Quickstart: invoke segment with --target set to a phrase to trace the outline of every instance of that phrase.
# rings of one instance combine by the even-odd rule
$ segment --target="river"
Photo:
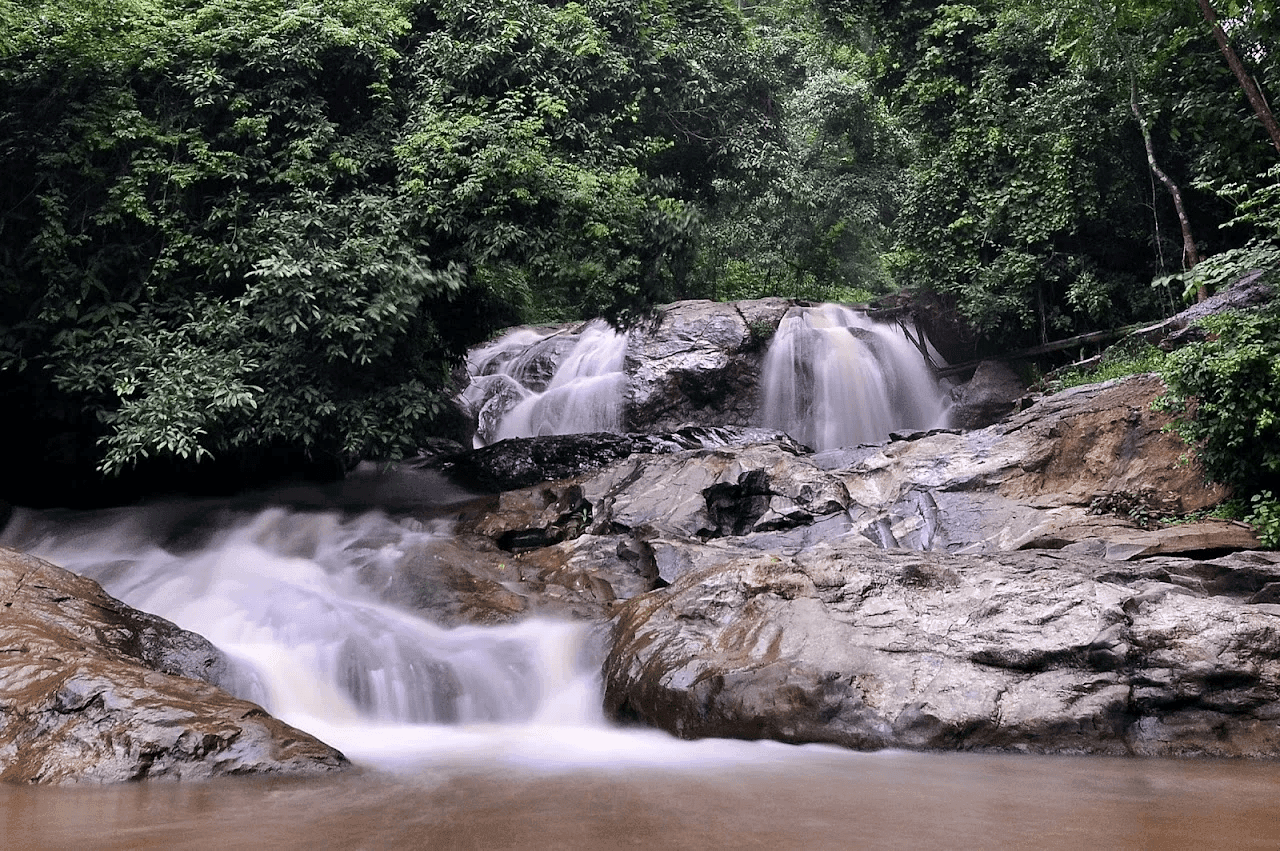
[[[485,755],[318,780],[236,778],[203,783],[149,783],[103,788],[0,787],[0,840],[7,851],[46,849],[387,849],[838,848],[903,849],[1274,849],[1280,842],[1280,765],[1269,763],[907,753],[841,753],[832,749],[744,743],[669,743],[655,747],[665,758],[612,760],[606,751],[576,765],[534,766],[489,761]]]
[[[600,713],[599,652],[583,624],[533,620],[509,626],[444,629],[381,601],[373,591],[382,564],[426,536],[449,533],[438,521],[456,498],[439,480],[378,478],[375,489],[357,475],[337,493],[305,489],[228,502],[196,502],[86,513],[18,511],[0,540],[97,579],[115,596],[204,634],[245,667],[241,690],[282,718],[343,750],[358,768],[343,775],[316,779],[234,778],[202,783],[155,782],[109,787],[43,788],[0,786],[0,849],[459,848],[973,848],[1258,849],[1280,847],[1280,763],[888,752],[858,753],[827,747],[718,740],[680,741],[655,731],[614,727]]]

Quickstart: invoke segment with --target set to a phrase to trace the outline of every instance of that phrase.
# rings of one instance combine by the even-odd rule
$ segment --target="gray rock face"
[[[718,426],[748,426],[757,420],[760,368],[768,342],[792,302],[781,297],[728,303],[688,300],[663,307],[651,321],[631,329],[627,335],[627,353],[623,364],[627,386],[621,409],[621,429],[628,432],[667,433],[691,424]],[[501,342],[472,351],[471,382],[457,401],[483,444],[497,440],[501,418],[525,396],[546,390],[558,367],[568,358],[583,329],[583,325],[567,325],[552,329],[512,329],[509,344]]]
[[[993,749],[1114,754],[1256,756],[1280,753],[1280,608],[1266,600],[1280,569],[1280,555],[1242,554],[1208,562],[1166,558],[1130,565],[1038,551],[969,557],[881,550],[853,542],[810,546],[789,557],[747,552],[721,552],[714,563],[683,575],[670,587],[636,598],[620,608],[606,668],[606,704],[616,716],[648,722],[682,736],[728,736],[831,743],[852,747]]]
[[[760,364],[769,338],[792,303],[786,299],[775,298],[726,304],[707,301],[680,302],[663,309],[652,325],[633,330],[625,366],[630,382],[624,417],[629,430],[640,432],[671,432],[690,422],[745,426],[753,423],[758,407]]]
[[[134,610],[105,594],[96,583],[29,556],[0,547],[0,755],[0,781],[32,783],[114,782],[150,778],[188,779],[247,773],[306,774],[345,768],[347,760],[334,749],[268,715],[257,705],[232,697],[212,684],[233,675],[224,657],[204,639],[159,618]]]
[[[512,527],[547,530],[556,543],[515,557],[522,562],[593,563],[631,579],[617,584],[600,610],[613,619],[614,644],[606,665],[607,704],[615,716],[648,722],[680,735],[760,737],[858,747],[1017,749],[1047,752],[1248,755],[1280,754],[1279,556],[1249,552],[1258,542],[1246,526],[1215,521],[1146,530],[1130,517],[1097,510],[1138,504],[1183,513],[1215,504],[1226,495],[1184,461],[1186,449],[1149,405],[1164,388],[1153,375],[1058,393],[981,430],[933,433],[816,455],[765,438],[742,446],[634,454],[564,482],[504,495],[505,509],[477,518],[468,530],[497,541]],[[579,531],[560,535],[570,503],[584,519]]]

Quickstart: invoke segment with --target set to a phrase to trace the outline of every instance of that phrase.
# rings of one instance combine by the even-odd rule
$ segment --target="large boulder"
[[[1038,551],[971,557],[883,550],[849,537],[780,556],[723,546],[708,562],[667,587],[633,599],[619,608],[606,669],[606,706],[618,718],[646,722],[684,737],[723,736],[831,743],[857,748],[1017,749],[1036,752],[1166,755],[1273,756],[1280,752],[1280,605],[1280,555],[1251,553],[1205,562],[1174,558],[1124,563]]]
[[[761,363],[769,339],[793,301],[777,298],[731,303],[684,301],[665,307],[655,317],[654,322],[631,331],[626,363],[629,385],[624,416],[628,429],[639,432],[668,432],[690,423],[749,426],[757,418]]]
[[[114,782],[150,778],[188,779],[247,773],[310,774],[339,770],[349,764],[340,752],[272,717],[255,704],[232,697],[213,683],[228,683],[236,674],[226,659],[204,639],[155,616],[139,612],[108,596],[97,583],[30,556],[0,547],[0,776],[1,781],[32,783]]]
[[[954,427],[967,430],[986,427],[1015,412],[1027,388],[1027,384],[1009,365],[999,361],[983,361],[977,367],[971,379],[957,390],[958,397],[950,412],[950,421]]]

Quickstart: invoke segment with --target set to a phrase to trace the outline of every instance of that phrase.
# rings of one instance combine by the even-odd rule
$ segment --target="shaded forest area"
[[[712,0],[501,0],[177,0],[0,0],[0,389],[12,437],[4,498],[28,503],[92,501],[110,481],[113,499],[201,478],[235,487],[282,472],[334,473],[358,458],[395,458],[450,430],[451,375],[466,348],[508,324],[604,316],[623,324],[674,298],[738,299],[768,295],[851,302],[880,299],[928,307],[968,358],[1166,315],[1247,270],[1280,268],[1280,144],[1267,104],[1280,82],[1280,17],[1271,4],[1200,0],[974,0],[768,0],[753,5]],[[1263,411],[1270,440],[1279,399],[1262,350]],[[1279,449],[1262,458],[1271,481],[1280,470]]]

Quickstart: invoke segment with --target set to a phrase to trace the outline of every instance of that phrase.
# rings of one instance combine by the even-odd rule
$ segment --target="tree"
[[[755,5],[750,11],[751,53],[735,63],[745,70],[743,108],[734,114],[737,122],[723,138],[713,193],[704,202],[704,225],[698,269],[704,294],[736,298],[781,294],[805,298],[841,300],[864,299],[889,287],[881,256],[888,241],[887,224],[891,220],[902,173],[903,140],[869,82],[865,57],[828,37],[809,2],[776,2]]]
[[[33,411],[24,438],[33,459],[49,457],[87,484],[101,473],[163,473],[175,482],[223,465],[236,473],[311,465],[334,471],[360,457],[396,457],[447,426],[450,372],[469,344],[531,313],[633,315],[673,288],[691,239],[693,216],[683,200],[662,190],[653,162],[679,143],[663,113],[689,103],[657,95],[663,81],[692,67],[681,34],[694,31],[732,41],[734,17],[715,2],[618,8],[606,3],[296,0],[154,3],[149,0],[57,0],[6,15],[0,70],[0,235],[0,393],[13,410]]]
[[[1242,62],[1230,43],[1209,0],[1197,0],[1198,4],[1218,46],[1241,87],[1250,105],[1268,134],[1276,150],[1280,154],[1280,129],[1266,100],[1252,76],[1246,71]]]

